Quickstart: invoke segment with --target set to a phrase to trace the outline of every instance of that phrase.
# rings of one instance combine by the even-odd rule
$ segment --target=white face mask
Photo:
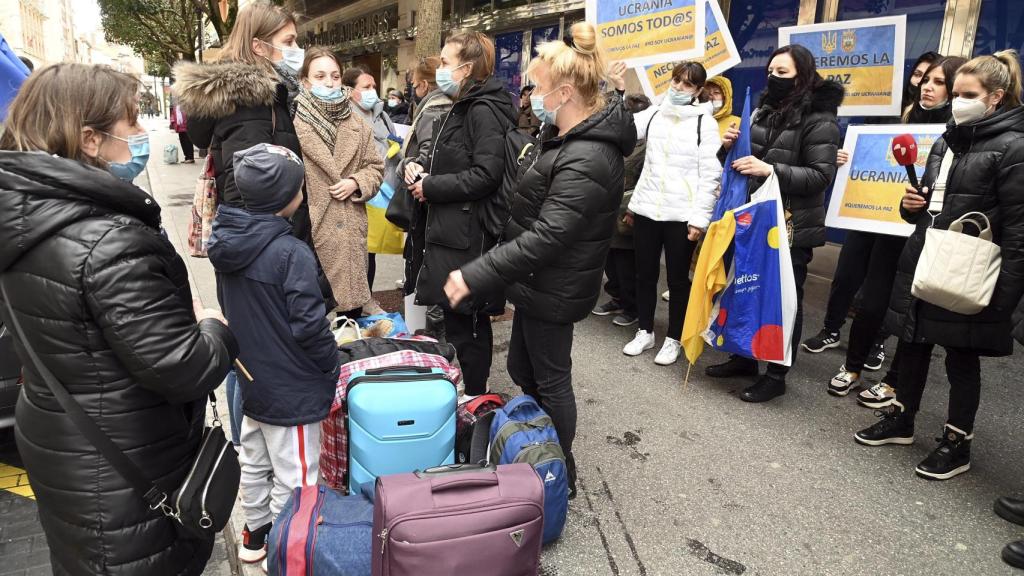
[[[716,99],[711,101],[712,102],[712,106],[714,111],[717,112],[723,108],[724,106],[724,102],[725,101]]]
[[[977,99],[969,99],[958,97],[953,100],[952,107],[952,115],[956,124],[961,125],[981,119],[987,115],[989,108],[987,104],[981,98]]]

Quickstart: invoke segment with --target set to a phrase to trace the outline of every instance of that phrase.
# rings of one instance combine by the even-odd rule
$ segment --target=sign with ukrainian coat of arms
[[[819,73],[824,78],[834,80],[843,85],[846,91],[844,102],[839,111],[839,116],[900,116],[904,74],[906,15],[779,28],[779,45],[797,44],[808,48],[814,55]]]

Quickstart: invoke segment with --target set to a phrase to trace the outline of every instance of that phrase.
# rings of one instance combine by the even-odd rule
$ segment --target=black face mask
[[[780,103],[791,93],[795,86],[796,78],[784,78],[769,74],[767,86],[767,101],[774,104]]]

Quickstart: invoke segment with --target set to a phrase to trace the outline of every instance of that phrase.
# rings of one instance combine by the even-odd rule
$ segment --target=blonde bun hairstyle
[[[957,75],[974,75],[989,93],[1002,89],[1005,93],[1001,104],[1008,108],[1015,108],[1021,106],[1022,88],[1022,73],[1017,50],[1009,49],[990,55],[975,57],[959,68]]]
[[[605,104],[600,93],[600,82],[606,78],[607,60],[604,50],[597,44],[597,31],[591,23],[580,22],[573,25],[565,39],[543,43],[537,48],[538,56],[532,60],[528,69],[528,74],[532,73],[540,62],[547,64],[553,85],[569,84],[574,87],[582,100],[582,105],[593,113],[601,109]]]

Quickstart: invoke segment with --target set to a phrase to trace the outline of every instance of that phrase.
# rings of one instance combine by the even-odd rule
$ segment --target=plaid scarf
[[[333,155],[337,137],[337,128],[340,122],[348,118],[351,112],[350,105],[350,88],[342,88],[342,98],[336,102],[328,102],[314,96],[306,89],[302,87],[299,94],[296,98],[296,116],[311,126],[321,138]]]

